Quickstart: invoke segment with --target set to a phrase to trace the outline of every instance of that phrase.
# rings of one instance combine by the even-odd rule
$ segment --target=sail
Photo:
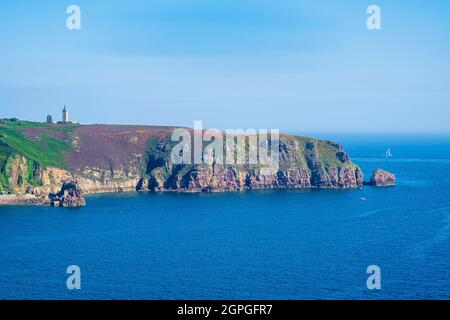
[[[386,158],[392,157],[391,149],[389,148],[388,148],[385,153]]]

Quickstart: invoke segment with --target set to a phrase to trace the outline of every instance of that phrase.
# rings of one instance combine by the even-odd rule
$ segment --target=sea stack
[[[77,181],[68,181],[63,183],[60,191],[56,194],[50,194],[49,197],[52,206],[69,207],[76,207],[85,206],[86,204],[82,191],[79,187]]]
[[[370,182],[370,185],[378,187],[396,186],[396,176],[393,174],[385,170],[381,169],[376,169],[372,174]]]

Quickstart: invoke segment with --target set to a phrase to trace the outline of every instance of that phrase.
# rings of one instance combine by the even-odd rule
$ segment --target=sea
[[[354,162],[360,165],[368,180],[372,169],[383,168],[396,174],[399,185],[387,188],[366,187],[352,190],[277,190],[191,194],[165,193],[128,193],[87,196],[87,207],[70,209],[43,207],[0,207],[0,299],[450,299],[450,137],[437,135],[325,135],[322,137],[342,142]],[[391,150],[392,158],[385,159],[386,148]],[[377,287],[372,286],[376,275]]]

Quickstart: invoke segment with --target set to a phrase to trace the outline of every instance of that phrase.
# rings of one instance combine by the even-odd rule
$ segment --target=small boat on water
[[[360,199],[361,201],[365,201],[368,199],[365,197],[361,197]]]
[[[391,152],[391,150],[392,149],[388,148],[385,153],[385,158],[392,158],[393,156]]]

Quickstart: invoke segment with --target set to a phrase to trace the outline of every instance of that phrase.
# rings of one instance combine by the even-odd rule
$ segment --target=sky
[[[192,126],[194,121],[199,120],[208,128],[263,128],[294,132],[389,133],[450,133],[450,0],[425,1],[411,0],[406,1],[356,0],[341,1],[309,0],[146,0],[111,1],[74,0],[34,1],[0,1],[0,118],[10,117],[43,122],[48,114],[59,120],[63,104],[69,107],[71,120],[82,123],[139,124]],[[374,3],[381,8],[381,30],[368,30],[366,8]],[[81,30],[71,30],[66,27],[67,7],[74,4],[81,8]]]

